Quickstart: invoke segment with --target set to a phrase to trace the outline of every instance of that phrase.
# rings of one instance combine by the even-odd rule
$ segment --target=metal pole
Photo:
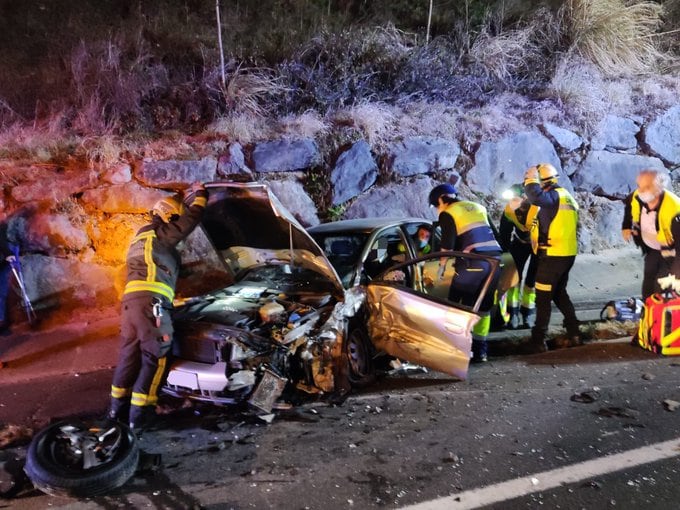
[[[223,44],[221,30],[220,7],[220,1],[216,0],[216,14],[218,37],[218,42],[220,53],[220,59],[221,79],[223,88],[226,88],[226,83],[225,66]]]

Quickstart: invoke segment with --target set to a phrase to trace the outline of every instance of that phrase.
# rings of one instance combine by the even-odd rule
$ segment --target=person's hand
[[[12,263],[16,262],[16,257],[14,255],[10,255],[6,257],[6,261],[10,263]]]
[[[625,242],[629,242],[632,236],[632,230],[630,229],[623,229],[622,232],[622,236]]]
[[[680,288],[680,282],[678,282],[673,274],[669,274],[665,277],[657,278],[657,282],[658,282],[662,290],[673,289],[677,286]]]
[[[188,194],[194,194],[198,191],[204,191],[205,187],[203,183],[199,182],[194,182],[189,186],[188,191],[187,189]]]
[[[446,264],[440,264],[438,270],[437,275],[437,279],[441,281],[443,279],[446,269]]]
[[[536,166],[533,166],[528,169],[527,170],[525,174],[525,180],[528,179],[534,179],[538,178],[538,170]]]

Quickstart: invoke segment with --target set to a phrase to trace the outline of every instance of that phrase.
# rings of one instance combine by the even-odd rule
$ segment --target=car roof
[[[346,233],[350,232],[355,233],[369,233],[377,229],[411,223],[426,223],[430,224],[433,221],[421,218],[362,218],[358,219],[343,220],[321,224],[307,229],[310,234]]]

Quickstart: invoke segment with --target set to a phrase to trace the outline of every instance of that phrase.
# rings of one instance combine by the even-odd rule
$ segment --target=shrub
[[[659,62],[665,59],[664,54],[659,50],[658,39],[655,35],[661,24],[662,5],[654,2],[645,2],[627,3],[622,0],[569,0],[566,6],[566,34],[573,48],[582,56],[595,63],[605,75],[639,74],[653,71]]]

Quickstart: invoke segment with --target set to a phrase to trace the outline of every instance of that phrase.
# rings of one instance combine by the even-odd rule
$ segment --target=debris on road
[[[603,407],[598,410],[595,414],[602,416],[609,417],[617,417],[637,419],[640,413],[636,410],[628,408],[614,407]]]
[[[573,394],[569,399],[574,402],[587,403],[592,403],[599,399],[600,395],[599,391],[594,389],[592,390],[585,391]]]
[[[676,410],[680,407],[680,402],[674,400],[668,399],[667,399],[662,402],[664,409],[670,412],[674,412]]]
[[[643,373],[641,377],[642,377],[642,379],[650,381],[654,380],[656,376],[650,373]]]

